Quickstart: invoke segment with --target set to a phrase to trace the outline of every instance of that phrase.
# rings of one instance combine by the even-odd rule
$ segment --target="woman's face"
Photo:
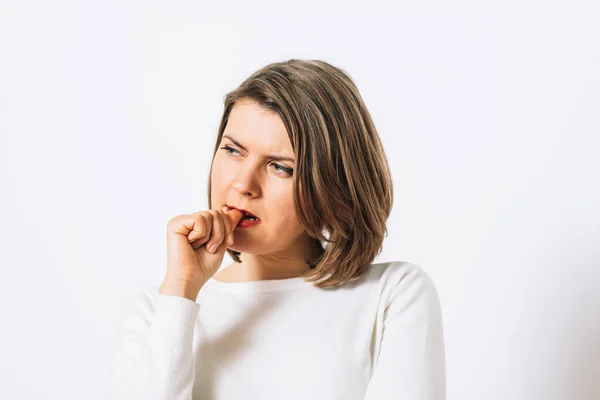
[[[249,254],[262,254],[301,255],[305,236],[296,216],[293,196],[294,186],[293,172],[295,156],[285,126],[278,115],[248,100],[240,100],[233,107],[213,162],[211,178],[211,199],[212,209],[227,206],[248,210],[260,219],[260,223],[251,227],[243,228],[237,227],[234,232],[234,243],[229,249]],[[286,157],[290,160],[276,160],[275,157]]]

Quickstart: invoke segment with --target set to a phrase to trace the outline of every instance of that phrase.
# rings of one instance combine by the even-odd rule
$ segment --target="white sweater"
[[[201,290],[195,302],[182,297],[160,294],[158,287],[146,288],[137,298],[121,329],[114,355],[109,391],[109,399],[178,400],[206,399],[231,400],[249,399],[356,400],[446,400],[445,350],[440,302],[436,289],[429,275],[417,265],[407,262],[373,263],[367,273],[356,280],[331,289],[318,289],[302,278],[227,283],[211,279]]]

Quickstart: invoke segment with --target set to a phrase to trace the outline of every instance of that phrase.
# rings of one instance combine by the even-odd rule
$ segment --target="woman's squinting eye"
[[[272,163],[272,164],[275,168],[275,170],[279,172],[283,172],[289,175],[293,175],[293,169],[285,167],[284,166],[277,163]],[[221,147],[227,154],[232,155],[238,155],[239,151],[227,145],[226,145],[222,147]]]

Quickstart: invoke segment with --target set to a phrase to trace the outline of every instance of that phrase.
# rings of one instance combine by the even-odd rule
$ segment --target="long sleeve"
[[[118,336],[112,366],[109,393],[109,400],[125,399],[182,400],[191,400],[194,380],[194,360],[192,352],[194,325],[201,305],[186,298],[160,294],[157,288],[144,290],[135,300],[130,312],[126,318]]]
[[[418,268],[403,276],[392,292],[385,310],[383,320],[383,331],[377,361],[366,394],[366,400],[446,400],[445,349],[440,301],[433,282],[427,273]]]

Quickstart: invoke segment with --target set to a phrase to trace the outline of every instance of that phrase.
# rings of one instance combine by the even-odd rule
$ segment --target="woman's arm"
[[[120,399],[191,400],[195,373],[192,346],[194,327],[200,305],[186,298],[159,293],[157,288],[145,290],[136,300],[120,331],[113,360],[109,391],[109,399],[114,400]]]
[[[373,372],[366,395],[366,400],[402,399],[407,400],[446,400],[445,349],[441,308],[437,292],[431,278],[421,268],[416,268],[403,276],[392,293],[384,314],[383,331],[376,365]]]

